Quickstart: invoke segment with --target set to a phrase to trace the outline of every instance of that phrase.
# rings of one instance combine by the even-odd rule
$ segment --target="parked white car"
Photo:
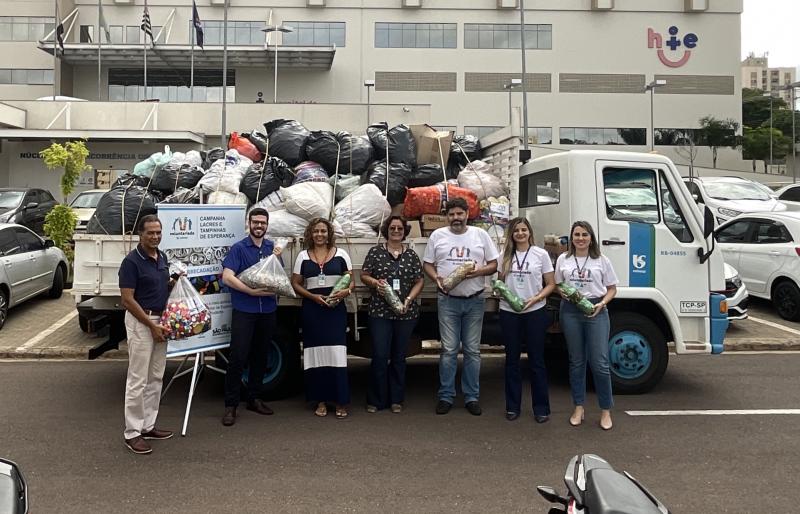
[[[725,279],[725,290],[717,291],[726,297],[728,306],[728,319],[732,321],[745,319],[749,316],[747,310],[749,297],[746,285],[742,281],[738,272],[735,268],[727,263],[724,264]]]
[[[78,220],[75,231],[85,231],[89,221],[94,213],[98,203],[103,195],[109,191],[106,189],[94,189],[80,192],[70,203],[70,207],[74,210]]]
[[[778,212],[786,210],[786,206],[772,196],[760,185],[748,180],[736,177],[692,177],[694,178],[683,178],[686,185],[696,202],[708,206],[714,215],[716,220],[719,225],[743,213],[768,212]]]
[[[53,240],[44,240],[26,227],[20,225],[2,223],[0,227],[0,329],[7,319],[8,309],[40,294],[45,293],[51,298],[55,299],[61,296],[67,275],[67,261],[63,252],[53,245]]]
[[[744,214],[720,226],[715,232],[715,238],[726,262],[736,268],[750,295],[771,300],[781,317],[788,320],[800,321],[800,239],[800,212],[788,212]]]
[[[789,211],[800,211],[800,183],[783,186],[775,192],[780,202],[784,204]]]

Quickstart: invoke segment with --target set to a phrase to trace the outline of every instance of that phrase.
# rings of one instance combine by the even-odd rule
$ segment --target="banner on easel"
[[[167,255],[169,262],[180,261],[187,266],[187,276],[198,291],[211,312],[212,320],[211,330],[196,336],[169,342],[167,356],[173,357],[224,348],[230,345],[232,307],[229,293],[221,292],[222,262],[230,247],[245,236],[245,205],[188,205],[166,204],[158,206],[158,214],[162,224],[162,240],[159,246]]]

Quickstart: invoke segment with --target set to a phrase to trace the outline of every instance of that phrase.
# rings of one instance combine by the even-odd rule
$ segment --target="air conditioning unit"
[[[422,7],[422,4],[423,0],[402,0],[402,7],[407,8],[418,8]]]
[[[324,7],[325,5],[325,0],[307,0],[307,6],[310,7]]]
[[[502,9],[515,9],[519,7],[519,0],[497,0],[497,8]]]
[[[690,12],[700,12],[705,11],[709,9],[709,0],[685,0],[685,11]]]
[[[592,10],[612,10],[614,7],[614,0],[592,0]]]

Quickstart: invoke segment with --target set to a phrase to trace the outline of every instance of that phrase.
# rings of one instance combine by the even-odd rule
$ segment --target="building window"
[[[136,44],[141,43],[141,35],[142,33],[141,28],[138,24],[134,26],[126,26],[125,31],[125,44]]]
[[[265,27],[264,21],[228,21],[227,28],[227,41],[228,45],[252,46],[264,46],[266,39],[266,34],[260,30]],[[209,20],[203,22],[204,28],[204,45],[223,45],[223,21],[219,20]]]
[[[662,146],[677,146],[688,142],[692,142],[696,145],[700,144],[702,133],[701,129],[681,128],[656,128],[654,134],[654,144]]]
[[[79,39],[80,43],[92,43],[93,41],[94,30],[94,26],[90,25],[80,25]]]
[[[0,41],[38,41],[44,38],[46,34],[53,30],[54,23],[52,17],[34,17],[17,16],[13,17],[0,17]]]
[[[311,47],[318,46],[327,47],[331,46],[344,47],[346,42],[344,22],[310,22],[288,21],[283,24],[294,28],[293,32],[283,34],[282,46],[307,46]]]
[[[552,144],[552,127],[528,127],[528,134],[529,144]]]
[[[441,125],[433,125],[433,128],[438,131],[442,131],[457,132],[457,126]]]
[[[40,85],[53,85],[53,69],[0,69],[0,84]]]
[[[520,208],[554,204],[560,203],[560,177],[559,168],[551,168],[520,177],[519,182],[519,206]]]
[[[502,126],[464,126],[464,134],[474,136],[480,139],[481,138],[487,135],[497,131],[503,128]]]
[[[520,26],[512,24],[464,24],[464,48],[473,49],[521,49]],[[526,49],[552,49],[552,24],[525,24]]]
[[[103,43],[120,44],[124,44],[124,27],[120,25],[111,25],[109,28],[110,38],[111,36],[111,41],[108,40],[105,34],[105,31],[101,30],[101,36],[103,40]]]
[[[111,68],[109,72],[109,79],[108,95],[109,101],[127,101],[134,102],[147,99],[157,99],[161,102],[192,102],[192,93],[189,87],[190,69],[149,69],[147,95],[145,97],[143,70],[138,68],[122,69]],[[222,72],[218,69],[195,69],[194,84],[194,102],[222,102]],[[229,69],[227,77],[227,101],[235,102],[235,70]]]
[[[457,48],[457,24],[449,23],[375,23],[375,48]]]
[[[570,145],[631,145],[644,146],[646,143],[646,128],[596,128],[574,127],[562,127],[560,130],[560,143]]]

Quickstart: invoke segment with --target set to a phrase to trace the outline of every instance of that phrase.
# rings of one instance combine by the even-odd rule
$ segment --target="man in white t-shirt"
[[[463,347],[464,361],[461,386],[467,410],[474,415],[481,415],[479,400],[480,344],[484,307],[485,277],[495,274],[497,268],[498,250],[486,231],[475,227],[467,226],[468,206],[464,199],[454,198],[446,203],[445,209],[450,226],[435,230],[429,238],[424,256],[424,272],[438,285],[438,314],[442,351],[439,364],[440,384],[436,414],[447,414],[452,406],[456,394],[455,383],[459,345]],[[465,279],[449,291],[444,286],[443,280],[463,264],[472,260],[475,264],[475,269],[466,275]]]

